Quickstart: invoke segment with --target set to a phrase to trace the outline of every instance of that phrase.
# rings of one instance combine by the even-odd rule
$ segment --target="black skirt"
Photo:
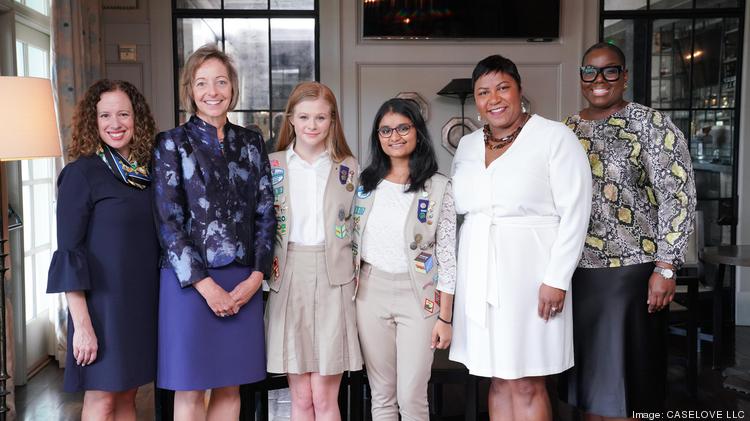
[[[561,397],[584,412],[607,417],[632,417],[634,412],[651,412],[663,409],[666,395],[667,343],[668,313],[666,309],[649,315],[646,302],[648,295],[648,280],[654,268],[653,262],[616,268],[577,269],[572,279],[575,366],[563,375]]]

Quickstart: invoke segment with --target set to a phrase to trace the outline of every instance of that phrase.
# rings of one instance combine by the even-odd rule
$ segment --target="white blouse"
[[[362,259],[381,270],[392,273],[407,273],[409,269],[404,253],[407,247],[404,232],[406,222],[415,194],[414,192],[406,193],[407,185],[397,184],[383,179],[377,187],[377,191],[362,237]]]
[[[318,156],[312,165],[303,159],[290,147],[287,151],[287,156],[289,179],[289,192],[291,215],[289,241],[295,243],[305,245],[319,245],[325,243],[325,232],[323,211],[324,203],[324,194],[332,163],[330,156],[327,151]]]

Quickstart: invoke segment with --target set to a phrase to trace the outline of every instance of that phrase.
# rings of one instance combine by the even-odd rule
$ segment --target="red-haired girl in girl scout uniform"
[[[390,99],[381,106],[375,118],[371,136],[372,162],[362,173],[353,210],[353,243],[358,284],[356,300],[359,336],[372,394],[372,417],[374,421],[398,420],[399,412],[402,420],[428,420],[427,386],[430,375],[434,348],[447,349],[451,340],[452,305],[456,271],[455,246],[456,215],[449,178],[437,173],[437,162],[424,121],[416,104],[410,100]]]
[[[271,373],[287,373],[292,399],[292,418],[301,420],[324,419],[336,420],[340,418],[337,399],[342,372],[361,370],[363,363],[357,336],[353,297],[355,290],[350,213],[356,186],[358,167],[345,139],[334,95],[328,87],[317,82],[304,82],[297,85],[289,97],[279,135],[278,151],[270,155],[275,210],[277,221],[276,241],[266,318],[267,370]]]

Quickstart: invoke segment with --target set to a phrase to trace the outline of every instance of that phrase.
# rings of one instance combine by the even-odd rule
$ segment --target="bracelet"
[[[440,317],[440,314],[439,316],[438,314],[437,319],[440,321],[446,324],[451,325],[452,325],[452,319],[450,322],[445,320]]]

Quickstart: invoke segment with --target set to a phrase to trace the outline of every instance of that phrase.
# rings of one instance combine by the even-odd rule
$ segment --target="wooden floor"
[[[724,418],[741,411],[750,416],[750,388],[744,393],[723,386],[727,377],[742,373],[750,380],[750,327],[737,327],[736,332],[735,366],[722,370],[711,370],[710,365],[710,352],[703,352],[699,380],[699,391],[697,399],[690,397],[684,382],[684,366],[680,364],[679,351],[671,353],[669,371],[669,395],[667,405],[667,410],[726,410]],[[80,420],[83,393],[69,394],[62,392],[63,371],[54,364],[49,364],[29,381],[28,385],[15,388],[18,420],[22,421],[27,420],[41,421],[54,420],[67,421]],[[151,384],[140,389],[137,396],[138,420],[154,420],[154,390]],[[559,404],[559,419],[565,421],[573,420],[577,418],[567,405]],[[288,408],[285,408],[286,413],[281,417],[288,416]],[[486,419],[486,414],[479,419]]]

